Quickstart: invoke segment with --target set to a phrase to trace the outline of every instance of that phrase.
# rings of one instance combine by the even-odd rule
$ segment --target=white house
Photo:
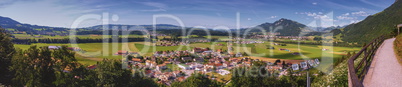
[[[156,68],[158,71],[161,70],[167,69],[167,68],[166,64],[160,64],[156,66]]]
[[[178,66],[179,67],[185,70],[189,70],[194,69],[189,66],[185,64],[177,64]]]
[[[148,60],[146,60],[146,66],[151,68],[156,66],[156,62]]]

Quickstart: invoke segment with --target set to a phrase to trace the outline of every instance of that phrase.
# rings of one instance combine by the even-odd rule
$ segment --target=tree
[[[58,49],[53,51],[52,56],[55,60],[55,66],[54,66],[56,70],[55,71],[56,81],[52,82],[57,86],[79,86],[77,82],[78,82],[78,77],[80,77],[83,75],[79,72],[85,72],[81,70],[85,67],[84,66],[80,66],[81,69],[77,69],[78,68],[76,67],[80,65],[75,58],[75,53],[69,50],[68,50],[66,46],[62,46],[62,47]]]
[[[314,37],[313,40],[318,42],[322,40],[322,38],[320,37]]]
[[[250,56],[245,52],[244,51],[242,55],[245,56]]]
[[[6,32],[6,30],[0,27],[0,72],[0,83],[4,85],[10,85],[12,84],[11,80],[13,77],[13,72],[10,71],[9,68],[11,65],[11,59],[15,51],[13,43],[11,41],[11,35]]]
[[[261,61],[255,61],[254,63],[253,61],[253,66],[261,67],[266,66],[266,63],[265,63]]]
[[[171,86],[174,87],[218,87],[222,85],[222,84],[214,80],[212,80],[208,78],[207,77],[207,76],[197,73],[195,74],[193,74],[184,81],[182,82],[173,82]]]
[[[276,64],[282,62],[280,61],[282,60],[278,59],[274,62],[274,65],[278,65]]]
[[[131,55],[127,55],[126,58],[126,60],[131,60],[135,57]]]
[[[54,64],[54,60],[52,60],[51,55],[51,51],[47,48],[49,47],[42,47],[39,49],[35,46],[31,46],[29,49],[23,52],[21,51],[13,57],[12,62],[13,65],[9,69],[15,72],[15,76],[13,80],[14,81],[16,82],[15,86],[55,86],[52,84],[56,79],[54,72],[54,68],[53,66]]]
[[[122,64],[118,61],[117,60],[113,60],[103,59],[103,61],[97,63],[97,68],[95,69],[96,75],[96,86],[115,86],[120,87],[125,86],[129,86],[130,84],[129,85],[131,78],[131,72],[128,70],[122,68]]]
[[[283,68],[286,68],[287,66],[286,62],[284,61],[282,61],[282,64]]]

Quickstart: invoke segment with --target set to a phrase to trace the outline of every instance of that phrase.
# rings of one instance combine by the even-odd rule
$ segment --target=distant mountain
[[[69,28],[54,27],[42,26],[26,24],[23,24],[10,18],[0,16],[0,26],[6,29],[13,29],[16,31],[23,31],[28,33],[29,34],[43,34],[50,35],[61,34],[65,35],[69,33],[68,32]],[[273,23],[264,23],[252,28],[256,28],[258,27],[262,28],[268,32],[272,29],[279,29],[274,32],[279,33],[280,33],[280,36],[297,36],[303,31],[308,31],[315,32],[312,34],[306,34],[309,35],[319,35],[320,31],[318,33],[313,30],[309,29],[306,25],[287,19],[283,18],[276,21]],[[168,34],[169,33],[180,33],[181,35],[181,30],[182,28],[183,27],[169,24],[156,24],[156,29],[162,33]],[[153,29],[153,25],[131,25],[111,24],[107,24],[108,28],[106,29],[112,30],[113,28],[122,29],[123,27],[127,27],[129,29],[135,27],[142,27],[148,30]],[[97,25],[95,26],[80,28],[81,31],[78,33],[90,33],[93,31],[101,32],[100,31],[98,31],[103,29],[104,25]],[[226,30],[216,30],[208,29],[212,35],[225,35],[227,34]],[[198,35],[204,35],[205,32],[201,30],[197,31],[198,32],[192,31],[195,33],[203,33]],[[245,29],[240,29],[243,34],[247,30]],[[189,29],[192,27],[184,27],[184,29]],[[257,30],[258,29],[255,29],[250,32]],[[140,28],[136,28],[134,29],[138,29]],[[259,32],[261,31],[257,31],[255,32]]]
[[[282,36],[298,36],[303,29],[306,28],[306,25],[299,23],[298,22],[283,18],[279,19],[280,20],[273,22],[275,23],[264,23],[255,27],[255,28],[260,27],[264,29],[268,32],[272,30],[273,29],[278,29],[277,31],[273,31],[281,34],[279,35]],[[283,28],[280,28],[281,27]]]
[[[23,31],[28,33],[29,34],[45,34],[49,35],[60,34],[68,34],[68,32],[69,28],[56,27],[42,26],[26,24],[23,24],[10,18],[0,16],[0,25],[2,28],[9,29],[13,29],[16,31]],[[118,29],[122,29],[123,26],[128,28],[129,29],[132,27],[138,27],[140,26],[146,29],[153,29],[153,25],[127,25],[113,24],[109,24],[107,29],[114,29],[111,27],[117,27]],[[163,29],[183,29],[179,26],[167,24],[156,24],[156,29],[160,30]],[[80,29],[89,30],[101,30],[103,29],[103,25],[97,25],[90,27],[82,28]]]
[[[139,27],[136,29],[140,28],[151,29],[153,29],[153,25],[128,25],[113,24],[109,24],[104,26],[106,26],[110,27],[106,29],[113,29],[113,27],[117,27],[117,29],[123,29],[121,28],[125,27],[129,29],[135,27]],[[155,27],[157,28],[154,28],[159,30],[160,29],[182,29],[182,27],[174,25],[168,24],[156,24]],[[105,25],[96,25],[97,26],[87,27],[83,29],[87,29],[94,30],[100,30],[104,28],[102,27]]]
[[[1,17],[0,15],[0,25],[5,26],[9,26],[13,25],[22,24],[10,18],[6,17]]]
[[[396,25],[398,24],[402,24],[402,2],[401,0],[397,0],[396,2],[392,4],[392,5],[381,12],[378,13],[367,17],[367,18],[360,22],[355,24],[349,24],[351,25],[345,27],[343,32],[342,33],[344,34],[343,41],[349,42],[353,42],[366,43],[374,39],[379,36],[386,34],[389,34],[395,31],[396,31]]]
[[[340,27],[342,26],[333,26],[329,27],[308,27],[311,29],[315,31],[322,32],[329,32],[335,29],[340,29],[345,27],[346,26]]]
[[[54,27],[42,26],[26,24],[23,24],[10,18],[6,17],[1,17],[0,15],[0,26],[6,29],[14,29],[18,31],[24,31],[28,33],[35,34],[53,34],[55,32],[62,33],[62,31],[66,31],[68,29],[66,28]]]

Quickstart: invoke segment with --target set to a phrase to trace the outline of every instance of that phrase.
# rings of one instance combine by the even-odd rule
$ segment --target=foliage
[[[51,51],[46,47],[42,47],[38,49],[37,46],[31,46],[28,50],[21,52],[17,52],[17,54],[13,57],[12,62],[11,71],[12,69],[15,73],[15,78],[12,80],[16,82],[15,86],[16,85],[21,86],[53,86],[55,85],[51,83],[55,80],[56,80],[54,71],[53,66],[55,62],[52,60],[51,55]]]
[[[303,74],[300,76],[295,76],[291,74],[283,75],[279,77],[277,76],[276,72],[270,71],[268,71],[263,68],[258,68],[258,66],[254,66],[252,68],[248,69],[244,67],[237,68],[233,70],[233,75],[231,81],[231,86],[236,87],[289,87],[306,86],[306,78],[305,74]],[[288,69],[288,73],[294,73],[289,69]],[[254,62],[257,64],[258,65],[258,62]]]
[[[394,42],[394,47],[395,53],[399,59],[400,61],[398,62],[402,64],[402,34],[401,34],[397,36]]]
[[[218,87],[222,85],[222,84],[217,82],[217,81],[209,79],[206,75],[201,75],[203,74],[195,73],[197,74],[192,74],[192,75],[182,82],[173,82],[171,86],[174,87]]]
[[[327,86],[344,87],[348,86],[348,72],[347,63],[348,59],[353,55],[349,53],[351,52],[348,52],[348,56],[347,54],[346,57],[341,58],[341,60],[338,60],[337,64],[336,62],[334,68],[332,72],[326,75],[318,76],[317,79],[313,80],[311,85],[314,87],[315,86]],[[355,54],[354,52],[353,54]],[[359,61],[359,58],[358,59]],[[360,59],[361,61],[361,58]]]
[[[95,69],[96,75],[95,73],[96,81],[96,86],[115,86],[119,87],[124,86],[128,86],[130,81],[131,77],[130,71],[125,69],[122,69],[122,64],[118,61],[105,59],[101,62],[98,62],[97,64],[97,68]]]
[[[105,59],[102,61],[97,63],[96,69],[92,70],[85,67],[78,63],[74,56],[75,53],[69,50],[64,46],[56,50],[49,50],[47,46],[43,47],[32,46],[27,50],[23,51],[17,50],[12,60],[12,65],[10,69],[11,71],[15,72],[15,76],[12,81],[14,82],[13,86],[46,86],[61,86],[65,87],[86,86],[112,86],[125,87],[134,85],[141,86],[158,86],[153,81],[143,77],[138,76],[133,78],[131,71],[127,69],[123,69],[120,61],[116,60],[111,60]]]
[[[13,43],[11,43],[10,33],[9,35],[4,29],[0,27],[0,72],[0,83],[4,85],[10,85],[11,83],[11,78],[13,77],[12,72],[11,72],[8,70],[11,65],[11,59],[15,50],[14,49]]]

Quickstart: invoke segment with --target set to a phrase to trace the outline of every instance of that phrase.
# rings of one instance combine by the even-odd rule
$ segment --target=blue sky
[[[0,16],[9,17],[23,23],[60,27],[70,27],[74,22],[78,18],[84,15],[98,15],[102,16],[103,13],[107,13],[107,18],[119,19],[115,20],[110,19],[109,23],[114,24],[131,24],[136,25],[149,24],[153,24],[153,16],[162,14],[174,16],[180,19],[186,27],[200,26],[210,28],[221,26],[231,28],[236,28],[237,13],[239,14],[240,28],[249,27],[261,24],[267,22],[271,23],[281,18],[291,19],[310,26],[314,26],[314,20],[320,19],[323,27],[334,26],[340,25],[341,26],[358,22],[371,15],[381,11],[392,4],[395,0],[132,0],[128,1],[122,0],[0,0]],[[171,24],[180,25],[176,21],[170,18],[159,18],[157,23],[162,24]],[[101,24],[101,20],[88,20],[80,24],[80,27],[83,27]]]

